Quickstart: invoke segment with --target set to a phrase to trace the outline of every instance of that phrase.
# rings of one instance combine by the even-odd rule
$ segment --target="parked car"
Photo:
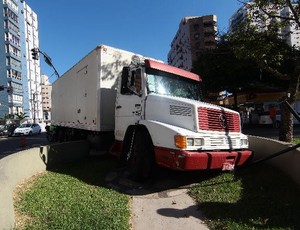
[[[0,127],[0,136],[12,136],[14,134],[14,130],[18,127],[17,126],[16,124],[7,124]]]
[[[26,123],[28,124],[23,124],[18,127],[14,130],[14,135],[27,135],[40,134],[41,132],[41,128],[39,124],[35,123],[31,124],[32,123]]]

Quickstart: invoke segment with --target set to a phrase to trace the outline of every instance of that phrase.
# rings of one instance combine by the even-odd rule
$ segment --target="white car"
[[[18,127],[14,130],[14,134],[15,136],[20,135],[28,135],[39,134],[41,133],[41,129],[40,125],[35,123],[31,124],[32,123],[26,123],[28,124],[23,124]]]

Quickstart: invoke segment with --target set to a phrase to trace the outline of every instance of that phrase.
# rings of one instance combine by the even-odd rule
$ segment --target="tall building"
[[[49,81],[49,79],[47,75],[41,75],[41,81],[42,79],[41,85],[42,103],[43,116],[43,120],[46,121],[46,122],[51,120],[51,98],[52,86]]]
[[[249,2],[245,4],[234,13],[229,20],[229,31],[234,32],[241,23],[247,20],[253,25],[258,25],[259,31],[263,31],[267,30],[268,25],[274,20],[280,21],[285,19],[282,18],[285,17],[292,14],[292,13],[288,7],[284,7],[277,10],[278,18],[274,19],[275,18],[271,19],[265,16],[266,20],[262,20],[261,17],[254,17],[252,16],[266,15],[263,11],[256,7],[254,7],[254,2]],[[278,32],[278,36],[286,41],[288,45],[293,46],[300,49],[300,31],[297,27],[295,23],[291,24],[287,23],[284,28],[281,28]]]
[[[38,47],[39,43],[38,34],[38,25],[37,16],[27,4],[22,0],[3,0],[0,4],[1,11],[0,16],[0,22],[2,22],[0,28],[0,86],[3,85],[6,89],[0,92],[0,119],[5,117],[16,118],[15,114],[25,113],[28,118],[33,121],[40,121],[43,117],[41,102],[40,69],[40,63],[36,60],[32,60],[31,55],[31,48]]]
[[[212,49],[216,47],[217,43],[217,29],[216,22],[217,24],[217,19],[216,15],[207,15],[209,16],[204,16],[186,17],[181,20],[178,31],[172,41],[170,50],[168,54],[168,63],[174,66],[187,70],[191,70],[193,63],[204,49]]]
[[[24,1],[23,6],[23,11],[20,12],[24,17],[23,24],[24,22],[24,52],[26,59],[23,63],[24,63],[24,70],[27,77],[23,78],[24,88],[23,87],[24,95],[24,112],[28,115],[31,120],[35,122],[39,122],[43,120],[42,100],[41,85],[40,60],[33,60],[31,54],[31,49],[34,48],[39,47],[38,23],[38,19],[36,14]]]

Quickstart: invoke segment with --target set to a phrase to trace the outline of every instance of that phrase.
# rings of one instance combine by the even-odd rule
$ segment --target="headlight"
[[[175,135],[174,138],[175,146],[181,149],[185,149],[188,146],[203,146],[204,144],[204,139],[202,138],[188,138],[185,136]]]
[[[195,143],[194,141],[195,145],[196,146],[203,146],[204,144],[204,139],[202,138],[196,138],[194,139]]]
[[[194,139],[192,138],[187,138],[187,146],[193,146],[194,144]]]
[[[248,147],[248,139],[241,139],[241,144],[242,146],[247,145]]]
[[[204,144],[204,139],[202,138],[187,138],[187,145],[190,146],[203,146]]]

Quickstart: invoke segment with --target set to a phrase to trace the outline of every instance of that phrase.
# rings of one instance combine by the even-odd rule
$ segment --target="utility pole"
[[[39,60],[39,54],[43,55],[44,59],[44,60],[48,65],[54,69],[54,71],[58,78],[60,77],[58,72],[52,62],[51,58],[44,52],[39,49],[40,48],[35,47],[31,49],[31,53],[33,61],[34,60]],[[39,101],[35,98],[37,98],[37,92],[31,92],[32,97],[31,102],[33,106],[33,116],[34,124],[36,121],[36,102]]]
[[[32,98],[33,104],[33,122],[36,123],[36,107],[35,94],[37,93],[33,93],[33,100]]]
[[[12,94],[13,90],[13,87],[12,86],[8,86],[0,85],[0,92],[5,90],[6,89],[7,94]],[[13,112],[11,111],[13,110],[9,111],[11,108],[7,105],[5,105],[0,102],[1,107],[2,106],[6,106],[8,109],[8,113]]]

